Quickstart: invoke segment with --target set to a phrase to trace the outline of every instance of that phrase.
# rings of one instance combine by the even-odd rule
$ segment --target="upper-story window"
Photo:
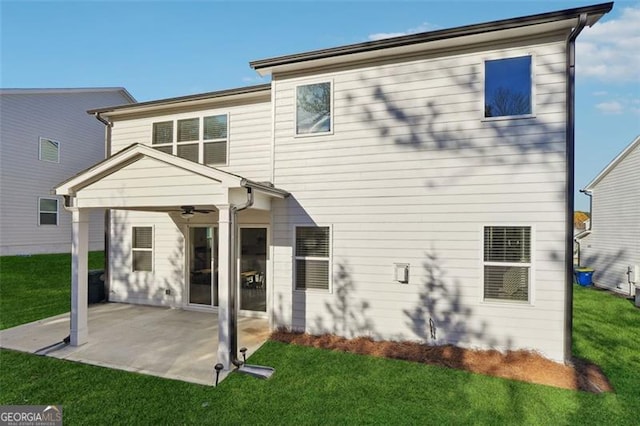
[[[296,135],[330,133],[332,130],[332,86],[331,82],[322,82],[318,83],[300,85],[296,87]]]
[[[60,153],[60,142],[50,139],[41,137],[39,140],[39,160],[43,161],[59,163],[60,159],[59,155]]]
[[[211,166],[227,164],[228,134],[228,118],[226,114],[212,116],[198,117],[153,123],[152,143],[153,147],[163,152],[175,155],[179,157]]]
[[[484,90],[484,117],[507,117],[528,116],[533,113],[532,98],[532,56],[525,56],[485,61]]]

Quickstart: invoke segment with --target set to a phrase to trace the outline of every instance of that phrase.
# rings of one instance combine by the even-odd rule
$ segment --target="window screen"
[[[531,227],[504,227],[484,227],[484,299],[490,299],[520,301],[528,301],[529,297],[531,257]]]
[[[153,129],[152,144],[165,144],[173,142],[173,121],[167,121],[163,122],[153,123]]]
[[[50,139],[44,138],[40,138],[39,143],[39,156],[40,160],[45,161],[59,163],[59,150],[60,146],[59,142]]]
[[[215,165],[226,164],[227,160],[227,146],[226,141],[222,142],[208,142],[204,144],[204,163],[210,166]]]
[[[178,120],[177,135],[177,142],[194,141],[199,140],[199,118],[194,118],[192,119]]]
[[[58,200],[49,198],[39,198],[39,225],[58,225]]]
[[[184,145],[177,145],[177,156],[191,161],[198,162],[198,158],[199,156],[198,152],[199,148],[198,144],[188,144]]]
[[[316,289],[329,290],[330,267],[330,227],[296,227],[296,234],[295,261],[295,283],[296,289]]]
[[[218,115],[216,116],[204,117],[203,122],[204,131],[203,136],[203,140],[220,139],[227,139],[227,115]]]
[[[153,255],[153,227],[133,227],[132,230],[133,233],[132,238],[132,271],[152,271]]]

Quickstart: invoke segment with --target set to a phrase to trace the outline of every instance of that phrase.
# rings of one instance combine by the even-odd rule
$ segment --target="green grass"
[[[46,255],[18,256],[6,256],[0,257],[0,330],[70,311],[71,254],[48,254]],[[104,252],[89,252],[89,269],[103,269],[104,263]]]
[[[63,404],[65,424],[363,424],[568,424],[637,425],[640,399],[640,311],[628,300],[599,291],[575,286],[574,354],[601,365],[617,392],[597,395],[473,374],[444,368],[268,342],[249,361],[275,367],[277,373],[267,382],[234,373],[218,387],[214,388],[9,351],[0,351],[0,404]]]

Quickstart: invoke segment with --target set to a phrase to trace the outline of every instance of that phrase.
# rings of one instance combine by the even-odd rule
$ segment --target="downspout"
[[[109,266],[110,262],[110,242],[111,220],[111,213],[110,209],[105,209],[104,214],[104,272],[105,294],[107,302],[109,300],[110,290],[110,270]],[[101,116],[99,112],[94,113],[96,119],[103,123],[105,126],[105,146],[104,159],[111,157],[112,132],[112,122]]]
[[[254,195],[251,187],[246,185],[247,193],[247,201],[243,204],[230,207],[230,222],[229,249],[230,253],[229,260],[230,263],[229,268],[229,318],[230,356],[230,360],[236,367],[240,367],[244,363],[237,358],[238,349],[237,334],[237,273],[236,275],[237,264],[236,235],[238,234],[237,219],[237,212],[250,208],[254,203]],[[245,186],[244,181],[240,185]]]
[[[567,39],[566,52],[566,98],[565,102],[566,118],[566,145],[567,149],[566,158],[566,213],[565,262],[565,317],[564,340],[564,357],[566,363],[570,363],[572,358],[573,297],[573,233],[574,199],[575,137],[575,41],[587,23],[587,12],[579,15],[577,26],[572,30]]]

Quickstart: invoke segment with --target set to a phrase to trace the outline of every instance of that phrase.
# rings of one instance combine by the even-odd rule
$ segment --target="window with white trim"
[[[59,155],[60,151],[60,142],[51,139],[40,137],[39,140],[39,160],[43,161],[59,163],[60,159]]]
[[[312,289],[316,290],[329,290],[330,276],[330,227],[324,226],[299,226],[295,228],[295,290],[302,290]]]
[[[532,55],[491,60],[486,60],[484,64],[485,69],[484,78],[484,118],[527,116],[533,114],[532,99]]]
[[[58,199],[54,198],[39,197],[38,202],[38,209],[39,213],[38,222],[39,225],[58,225]]]
[[[296,135],[330,133],[332,130],[332,117],[331,82],[322,82],[318,83],[300,85],[296,87]]]
[[[153,227],[149,226],[134,226],[132,229],[132,271],[144,271],[149,272],[153,270]]]
[[[227,165],[228,137],[228,114],[221,114],[204,117],[198,117],[153,123],[152,146],[156,149],[179,157],[210,166]]]
[[[484,300],[496,300],[528,302],[530,298],[531,244],[531,227],[525,226],[485,226],[484,231]]]

